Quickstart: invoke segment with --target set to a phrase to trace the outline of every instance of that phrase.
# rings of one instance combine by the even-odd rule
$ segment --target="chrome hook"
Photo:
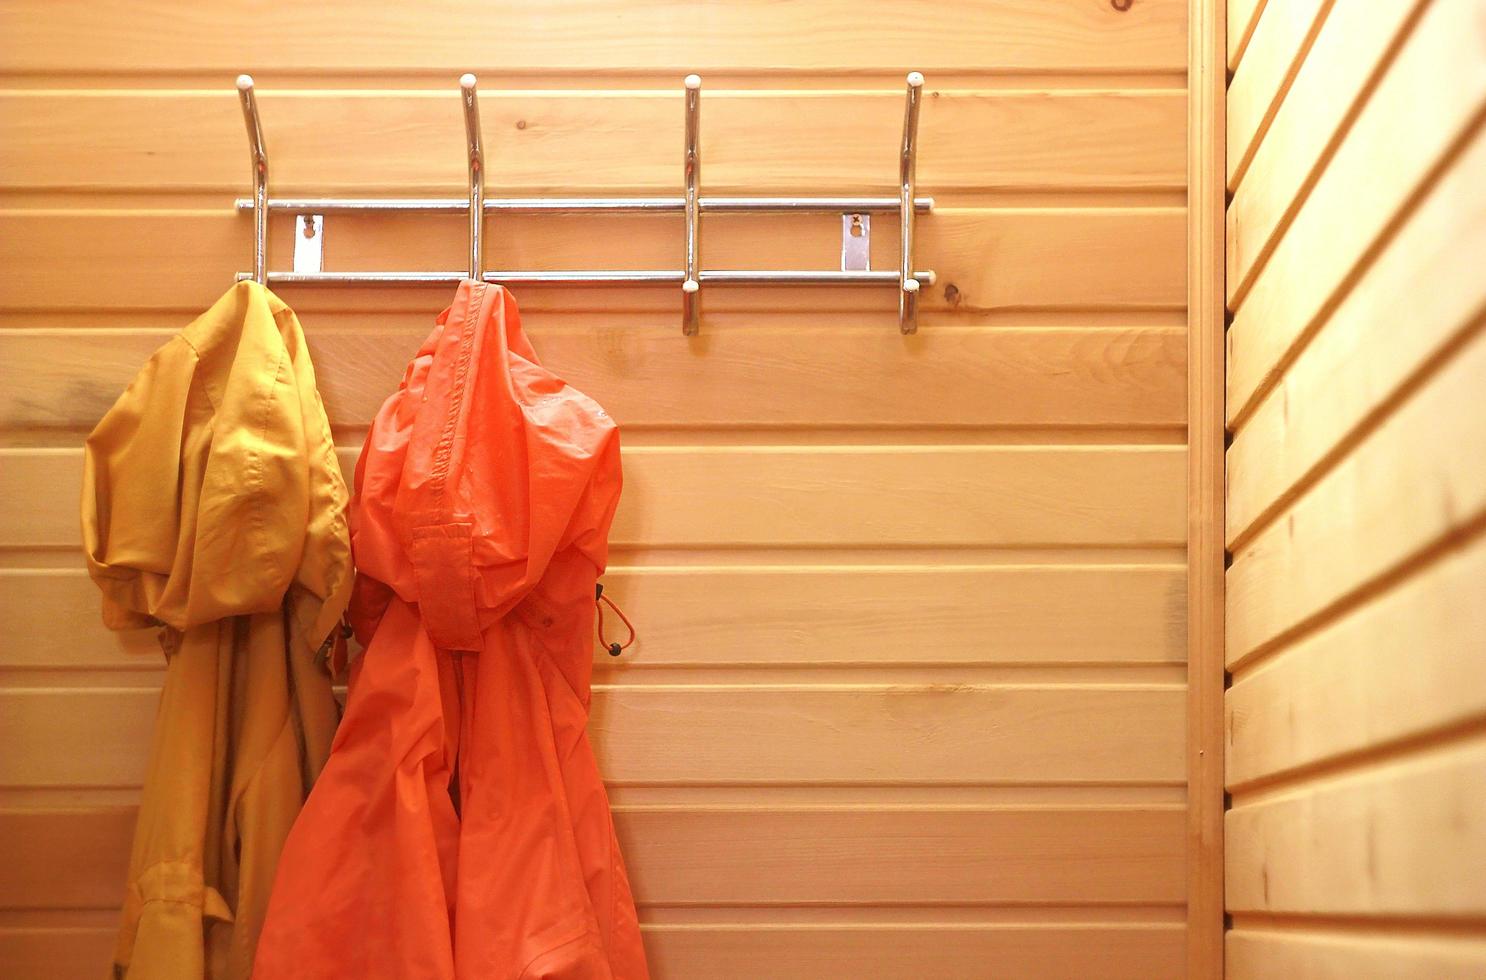
[[[700,163],[699,148],[700,76],[690,73],[685,79],[685,142],[684,146],[685,214],[685,276],[683,284],[683,335],[692,336],[699,332],[700,322],[699,220],[700,212],[698,192]]]
[[[484,173],[484,163],[475,74],[465,72],[460,79],[460,84],[467,143],[469,182],[469,278],[478,281],[483,277]]]
[[[899,310],[900,332],[905,335],[916,333],[920,284],[914,274],[913,255],[915,212],[916,153],[920,98],[924,79],[922,73],[916,71],[908,73],[905,114],[900,162],[900,297]]]
[[[253,78],[247,74],[242,74],[237,77],[236,83],[249,141],[253,180],[254,253],[253,280],[261,284],[266,284],[266,247],[268,210],[267,196],[268,165],[264,139],[255,97]]]

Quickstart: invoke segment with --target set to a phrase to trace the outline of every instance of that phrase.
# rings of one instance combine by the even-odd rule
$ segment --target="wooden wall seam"
[[[1224,755],[1224,533],[1225,373],[1224,234],[1227,74],[1224,69],[1228,12],[1222,0],[1192,0],[1189,9],[1188,173],[1188,610],[1188,707],[1187,764],[1189,795],[1188,840],[1188,978],[1221,978],[1224,935],[1223,863]]]

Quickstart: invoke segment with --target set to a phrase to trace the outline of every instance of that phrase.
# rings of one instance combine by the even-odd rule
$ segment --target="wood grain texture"
[[[1486,45],[1478,28],[1479,8],[1475,0],[1443,0],[1431,6],[1340,146],[1237,309],[1229,333],[1228,411],[1230,424],[1248,412],[1254,399],[1272,385],[1298,345],[1308,340],[1318,322],[1392,226],[1404,216],[1433,171],[1474,127],[1486,105]],[[1230,213],[1228,302],[1234,304],[1242,277],[1233,270],[1250,268],[1256,252],[1244,246],[1243,219]]]
[[[1424,7],[1423,0],[1406,3],[1388,3],[1375,8],[1346,3],[1332,9],[1335,16],[1326,16],[1312,49],[1305,54],[1291,89],[1268,131],[1241,161],[1230,160],[1229,188],[1234,192],[1228,227],[1230,239],[1229,268],[1234,280],[1232,296],[1236,302],[1253,282],[1253,276],[1274,249],[1337,147],[1347,133]]]
[[[996,977],[1011,980],[1099,977],[1103,980],[1175,980],[1181,976],[1182,929],[1179,924],[1049,924],[972,927],[933,924],[925,926],[849,928],[834,925],[783,927],[749,925],[731,929],[654,926],[644,934],[652,968],[661,976],[748,980],[762,975],[781,980],[813,980],[834,975],[871,980],[894,980],[907,976],[974,976],[994,963]]]
[[[1368,769],[1265,802],[1236,806],[1227,817],[1229,911],[1348,916],[1480,917],[1486,910],[1486,876],[1469,873],[1486,863],[1486,841],[1477,818],[1486,802],[1486,745],[1480,738]]]
[[[1221,980],[1224,922],[1222,873],[1224,792],[1223,787],[1224,514],[1223,463],[1224,445],[1224,239],[1225,71],[1224,5],[1195,0],[1189,6],[1188,275],[1188,456],[1187,485],[1188,643],[1186,753],[1189,805],[1187,827],[1187,944],[1185,970],[1189,980]]]
[[[1172,426],[1184,423],[1185,332],[1179,328],[940,328],[907,338],[881,328],[813,329],[807,319],[788,325],[709,331],[703,356],[677,340],[674,323],[543,330],[537,316],[531,337],[547,366],[603,405],[625,430],[678,425],[696,429],[762,426],[789,430],[822,427]],[[62,429],[85,433],[101,418],[153,351],[173,335],[172,330],[0,330],[0,428]],[[318,385],[333,425],[365,425],[397,382],[431,327],[426,316],[406,315],[404,328],[366,329],[306,320]]]
[[[1233,194],[1228,213],[1229,366],[1226,542],[1233,552],[1228,578],[1226,783],[1233,801],[1226,820],[1227,977],[1466,979],[1486,972],[1486,827],[1478,818],[1486,798],[1486,629],[1480,587],[1486,576],[1486,415],[1480,403],[1486,380],[1486,290],[1480,282],[1486,212],[1479,176],[1486,163],[1486,37],[1477,0],[1402,0],[1380,4],[1269,0],[1239,71],[1275,58],[1293,78],[1276,111],[1235,79],[1232,106],[1259,122],[1247,156],[1229,157]],[[1261,28],[1271,17],[1294,28],[1273,51]]]
[[[619,785],[926,785],[1171,784],[1183,779],[1183,688],[1163,685],[872,685],[631,685],[620,688],[596,687],[591,730],[605,779]],[[0,689],[0,732],[10,749],[0,761],[0,784],[25,787],[139,786],[159,691],[155,687]]]
[[[1292,930],[1254,930],[1238,926],[1227,939],[1227,976],[1232,980],[1265,980],[1275,976],[1324,978],[1330,980],[1474,980],[1486,973],[1486,939],[1453,935],[1383,936],[1349,933],[1309,933]]]
[[[1092,904],[1162,904],[1180,901],[1181,809],[1046,809],[994,808],[807,809],[640,807],[618,806],[614,815],[626,860],[642,870],[631,881],[641,905],[729,907],[801,904],[844,906],[905,902],[1000,906],[1080,901]],[[105,908],[114,905],[125,877],[135,808],[0,811],[0,852],[4,857],[0,894],[8,907]],[[1036,891],[1026,891],[1022,881],[1035,881]]]
[[[660,70],[681,74],[711,69],[774,73],[781,64],[802,71],[880,71],[890,66],[926,70],[1181,70],[1186,66],[1183,0],[1143,0],[1126,11],[1077,0],[970,0],[932,9],[908,0],[861,4],[843,0],[815,0],[807,5],[784,5],[758,0],[693,9],[655,0],[564,0],[540,5],[451,0],[439,3],[436,16],[391,4],[329,3],[267,19],[253,0],[234,0],[186,15],[168,0],[131,0],[101,9],[83,0],[24,0],[6,4],[0,30],[9,40],[6,63],[10,72],[72,73],[81,65],[93,71],[151,74],[167,64],[177,71],[212,72],[227,82],[235,72],[356,73],[374,66],[379,74],[429,70],[453,78],[463,70],[501,74]]]
[[[1266,0],[1228,0],[1225,4],[1226,33],[1225,48],[1227,55],[1227,66],[1230,72],[1236,71],[1251,39],[1266,5]]]
[[[1295,0],[1265,5],[1256,25],[1240,70],[1236,71],[1229,87],[1226,109],[1226,167],[1229,187],[1235,186],[1289,89],[1332,5],[1332,0]]]
[[[1486,716],[1486,603],[1481,603],[1482,583],[1486,581],[1486,542],[1480,541],[1451,555],[1251,672],[1242,673],[1228,693],[1228,783],[1234,787],[1323,762],[1452,729]]]
[[[1012,665],[1181,664],[1185,658],[1185,572],[1175,566],[957,566],[944,563],[929,566],[817,565],[640,567],[611,565],[603,578],[606,590],[643,629],[639,641],[625,656],[627,671],[647,667],[903,664]],[[0,668],[67,671],[161,668],[162,655],[152,630],[111,633],[100,624],[98,591],[82,570],[16,570],[0,570],[0,617],[30,641],[0,648]],[[925,623],[933,624],[933,647],[925,650]],[[610,663],[607,654],[595,649],[600,663]]]
[[[706,977],[710,980],[753,980],[761,974],[777,980],[814,980],[838,974],[860,980],[895,980],[921,972],[931,976],[972,976],[994,962],[997,977],[1006,980],[1077,980],[1095,975],[1104,980],[1179,980],[1184,930],[1177,922],[1102,922],[1091,913],[1087,921],[1060,923],[1026,921],[976,925],[950,921],[921,923],[884,920],[859,923],[843,915],[824,922],[779,920],[745,923],[642,923],[642,932],[652,975],[658,978]],[[56,976],[93,976],[111,953],[114,937],[112,927],[0,927],[0,956],[13,980],[53,980]]]
[[[1167,546],[1183,544],[1184,450],[1170,446],[1020,447],[784,447],[642,447],[628,450],[625,463],[626,486],[610,538],[616,547],[721,548],[754,547],[929,547],[1087,545]],[[37,500],[33,509],[0,514],[0,546],[73,547],[81,544],[76,500],[70,492]],[[72,450],[0,450],[0,493],[20,495],[37,486],[81,487],[81,452]],[[340,458],[349,478],[357,450],[343,449]]]
[[[1178,208],[945,208],[917,222],[917,248],[940,277],[923,302],[925,312],[1036,309],[1181,309],[1184,303],[1185,214]],[[115,210],[3,210],[0,219],[0,311],[72,313],[97,309],[177,311],[180,316],[162,326],[179,328],[216,300],[239,267],[251,263],[251,218],[226,211]],[[609,234],[594,236],[590,219],[507,218],[487,248],[489,268],[679,268],[681,224],[666,218],[613,219]],[[457,221],[337,221],[327,233],[327,269],[459,268],[465,233]],[[839,220],[797,217],[729,221],[730,233],[708,236],[707,268],[839,268]],[[708,311],[873,311],[863,324],[895,331],[890,289],[708,289]],[[680,306],[674,289],[524,288],[520,300],[523,311],[577,310],[590,313],[599,327],[607,315],[630,310],[664,311],[672,328]],[[315,313],[417,311],[427,324],[448,299],[446,289],[376,290],[296,288],[283,293],[307,324]],[[286,219],[271,230],[270,267],[284,268],[289,258],[280,251],[292,230]],[[689,349],[705,354],[711,330]],[[93,271],[79,279],[79,264]]]
[[[1227,658],[1230,668],[1429,548],[1470,527],[1486,510],[1486,454],[1462,449],[1486,445],[1486,413],[1475,410],[1486,375],[1486,335],[1479,336],[1430,384],[1398,409],[1288,511],[1235,556],[1228,578]]]
[[[1482,130],[1405,224],[1272,391],[1266,395],[1234,438],[1228,454],[1228,543],[1235,547],[1319,474],[1336,454],[1387,413],[1402,393],[1428,375],[1478,324],[1486,304],[1486,284],[1477,273],[1486,250],[1486,190],[1478,176],[1486,170],[1486,130]]]
[[[0,511],[0,613],[27,642],[0,647],[0,902],[0,973],[66,979],[103,969],[161,672],[151,632],[106,633],[77,551],[78,444],[153,349],[211,304],[250,257],[250,219],[231,210],[248,177],[231,77],[253,71],[266,127],[273,193],[461,196],[465,188],[454,76],[480,74],[490,196],[679,193],[683,74],[704,75],[704,193],[893,194],[905,72],[927,73],[917,179],[939,205],[918,223],[919,267],[936,271],[917,337],[898,335],[891,289],[707,288],[702,335],[680,338],[675,288],[520,289],[524,321],[545,361],[608,408],[626,430],[626,490],[605,587],[640,625],[640,644],[599,671],[593,723],[657,980],[850,977],[1173,978],[1187,976],[1186,715],[1186,460],[1187,0],[1007,0],[680,4],[627,0],[497,3],[268,5],[238,0],[192,8],[154,0],[14,2],[0,13],[0,496],[23,504]],[[451,291],[438,288],[283,290],[304,324],[345,463]],[[680,266],[680,217],[490,216],[487,268],[662,269]],[[329,218],[326,269],[463,269],[466,230],[460,215],[361,219]],[[704,268],[839,268],[841,223],[835,216],[706,216]],[[896,221],[876,215],[871,267],[896,266]],[[271,222],[270,268],[288,267],[292,225],[286,215]]]
[[[924,97],[917,180],[939,191],[1001,189],[1181,188],[1184,99],[1180,91],[927,91]],[[225,84],[218,90],[100,91],[0,90],[0,190],[163,190],[247,194],[242,124],[235,91]],[[398,186],[403,194],[459,194],[468,181],[460,139],[460,103],[452,72],[447,91],[261,90],[257,96],[266,132],[273,135],[270,188],[275,195],[313,194],[362,196]],[[489,92],[479,99],[491,195],[569,195],[589,192],[680,193],[683,96],[679,78],[674,91]],[[819,185],[825,165],[836,193],[887,193],[894,185],[904,97],[893,92],[742,91],[705,95],[707,162],[705,193],[792,193]],[[159,147],[190,140],[190,154],[161,154]]]

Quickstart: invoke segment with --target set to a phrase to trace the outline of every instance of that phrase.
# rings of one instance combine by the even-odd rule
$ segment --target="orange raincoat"
[[[600,407],[542,367],[521,329],[515,302],[500,286],[466,281],[375,420],[357,466],[352,528],[358,575],[350,619],[365,650],[352,667],[348,704],[327,765],[287,843],[258,952],[255,978],[415,978],[639,980],[647,975],[639,928],[605,793],[587,735],[596,580],[607,560],[607,536],[622,482],[616,426]]]
[[[156,352],[86,441],[82,521],[89,571],[103,594],[103,619],[111,629],[159,627],[167,663],[131,858],[113,975],[144,980],[247,980],[281,847],[329,751],[338,711],[322,652],[349,599],[352,581],[345,487],[299,323],[291,310],[259,284],[243,282]]]

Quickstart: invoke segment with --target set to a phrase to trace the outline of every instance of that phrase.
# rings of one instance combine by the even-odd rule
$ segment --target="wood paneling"
[[[752,925],[733,929],[652,926],[645,934],[652,967],[667,976],[706,977],[710,980],[750,980],[761,975],[780,980],[817,980],[822,977],[841,976],[871,980],[888,980],[917,975],[945,977],[973,976],[995,963],[995,977],[1011,980],[1099,977],[1103,980],[1174,980],[1184,975],[1181,968],[1182,932],[1178,924],[1038,924],[975,926],[880,927],[867,929],[833,926],[776,927]]]
[[[865,664],[1110,665],[1179,665],[1185,661],[1185,574],[1176,565],[952,565],[946,560],[933,565],[785,566],[610,566],[603,578],[607,592],[645,629],[625,660],[629,667]],[[162,654],[151,630],[111,633],[98,622],[98,592],[81,570],[0,570],[0,618],[31,641],[0,648],[0,667],[56,670],[159,669]],[[935,623],[933,651],[922,650],[924,621]],[[594,650],[601,664],[611,662],[604,650]],[[76,624],[65,632],[54,629],[56,623]]]
[[[1228,416],[1238,420],[1276,379],[1298,344],[1306,341],[1342,290],[1363,270],[1382,237],[1407,211],[1435,169],[1473,128],[1486,104],[1486,57],[1482,57],[1477,0],[1438,0],[1426,12],[1319,177],[1282,239],[1252,278],[1252,288],[1242,290],[1264,249],[1246,238],[1247,222],[1236,198],[1229,214],[1229,302],[1238,303],[1229,332]]]
[[[1226,106],[1226,167],[1230,184],[1236,184],[1295,77],[1296,73],[1332,5],[1332,0],[1295,0],[1291,2],[1266,5],[1260,16],[1251,41],[1253,51],[1233,77]]]
[[[1449,556],[1341,620],[1282,652],[1273,662],[1241,677],[1228,692],[1228,781],[1236,787],[1285,772],[1445,730],[1486,716],[1486,639],[1486,604],[1479,601],[1486,578],[1486,543],[1478,541],[1466,550]]]
[[[917,244],[940,277],[923,304],[926,313],[1032,309],[1087,310],[1181,309],[1183,305],[1184,214],[1179,208],[942,208],[916,225]],[[228,211],[109,210],[0,210],[0,310],[73,317],[85,311],[178,311],[182,317],[159,326],[177,329],[216,299],[233,271],[251,262],[251,219]],[[526,268],[668,268],[676,266],[680,225],[664,218],[622,219],[510,218],[490,238],[487,265]],[[337,217],[327,236],[327,269],[460,268],[464,234],[457,220],[435,223],[382,219],[374,225]],[[707,263],[713,268],[839,268],[839,222],[828,217],[728,221],[733,233],[708,236]],[[715,311],[809,312],[871,311],[862,323],[895,332],[890,290],[709,288],[709,330],[691,346],[674,348],[671,357],[712,344]],[[673,289],[524,289],[521,307],[536,328],[542,313],[558,310],[586,311],[599,328],[617,311],[666,311],[657,321],[673,329],[680,305]],[[396,290],[389,294],[372,290],[323,289],[286,292],[305,323],[318,313],[418,311],[426,324],[448,298],[438,289]],[[270,243],[273,266],[289,261]],[[873,240],[892,241],[892,221]],[[291,227],[284,223],[276,240],[285,241]],[[593,235],[594,221],[610,233]]]
[[[808,82],[815,72],[895,69],[910,64],[924,70],[1183,70],[1185,6],[1180,0],[1143,0],[1126,11],[1073,0],[974,0],[932,9],[910,0],[862,4],[847,0],[816,0],[805,6],[750,0],[703,10],[651,0],[563,0],[530,7],[445,0],[434,10],[416,11],[393,4],[366,6],[343,0],[300,10],[267,11],[252,0],[230,0],[187,16],[169,0],[131,0],[101,9],[85,0],[23,0],[6,4],[0,28],[9,39],[7,69],[68,77],[81,66],[95,72],[126,72],[149,77],[162,67],[228,76],[246,67],[262,71],[329,73],[436,71],[450,75],[460,69],[521,73],[593,73],[665,68],[678,73],[714,69],[776,74],[787,64]]]
[[[214,4],[190,9],[154,0],[107,5],[18,1],[0,14],[0,496],[19,505],[0,510],[0,612],[18,638],[0,654],[0,972],[21,977],[94,976],[107,961],[163,661],[151,631],[108,634],[78,552],[79,443],[154,349],[210,304],[250,260],[250,218],[232,211],[248,177],[233,75],[255,73],[271,158],[271,194],[460,195],[465,187],[454,76],[480,73],[489,195],[679,194],[683,74],[704,75],[704,193],[892,194],[907,69],[927,73],[917,179],[938,206],[918,222],[919,265],[936,270],[917,337],[897,333],[892,290],[707,288],[702,335],[681,338],[675,288],[525,288],[517,298],[542,358],[609,409],[626,434],[626,485],[605,586],[639,624],[641,641],[617,662],[598,651],[593,723],[657,980],[938,976],[1173,978],[1184,976],[1190,878],[1186,780],[1187,526],[1187,0],[998,0],[701,4],[582,0],[540,4]],[[302,320],[345,464],[449,294],[445,288],[283,290]],[[487,222],[487,268],[654,269],[680,261],[681,218],[495,214]],[[466,234],[461,216],[334,217],[327,220],[327,269],[463,269]],[[705,268],[839,268],[840,226],[834,216],[707,216]],[[872,267],[895,267],[896,221],[876,216]],[[271,222],[270,267],[286,268],[292,227],[286,215]],[[1220,416],[1210,385],[1197,403],[1209,425]],[[1214,442],[1203,471],[1215,490]]]
[[[609,539],[616,547],[714,548],[761,547],[928,547],[1085,545],[1168,546],[1183,544],[1184,452],[1181,447],[1088,446],[1075,448],[1006,446],[904,447],[641,447],[629,450],[625,462],[625,493]],[[0,540],[24,547],[73,547],[81,544],[76,501],[47,494],[26,511],[0,513]],[[0,493],[20,499],[31,486],[80,486],[82,452],[63,450],[0,450]],[[341,463],[349,478],[358,449],[341,449]]]
[[[1224,239],[1225,70],[1225,34],[1222,4],[1192,0],[1190,9],[1187,280],[1188,304],[1188,451],[1187,488],[1188,640],[1186,761],[1189,817],[1187,826],[1188,940],[1184,975],[1190,980],[1221,980],[1225,923],[1223,893],[1223,768],[1224,610],[1223,485],[1225,360]]]
[[[1279,112],[1262,143],[1252,143],[1246,156],[1228,161],[1234,202],[1229,215],[1229,264],[1231,295],[1236,299],[1252,284],[1253,278],[1306,197],[1324,165],[1354,122],[1357,112],[1384,73],[1397,47],[1424,5],[1418,0],[1412,3],[1389,3],[1378,9],[1343,3],[1324,19],[1313,49],[1306,53],[1284,104],[1271,107]],[[1236,109],[1243,101],[1235,90],[1233,104]],[[1251,164],[1254,179],[1243,180]]]
[[[1226,42],[1227,62],[1229,70],[1236,70],[1251,40],[1259,19],[1266,5],[1266,0],[1229,0],[1226,4]]]
[[[752,980],[762,974],[776,980],[812,980],[837,975],[862,980],[895,980],[920,973],[931,976],[971,976],[993,962],[998,980],[1043,980],[1097,976],[1104,980],[1177,980],[1182,977],[1183,934],[1179,923],[1100,922],[1086,920],[1054,924],[1032,921],[981,924],[925,923],[792,922],[786,917],[745,923],[641,924],[652,975],[663,977],[705,977],[709,980]],[[58,976],[88,975],[111,954],[114,936],[111,926],[70,928],[0,928],[0,956],[13,980],[50,980]],[[1429,974],[1431,980],[1458,974]]]
[[[922,332],[908,344],[889,328],[817,328],[802,315],[782,324],[713,331],[688,371],[675,377],[676,328],[657,315],[653,326],[613,325],[532,330],[546,365],[604,405],[626,430],[682,424],[689,428],[767,426],[772,428],[930,426],[954,427],[1035,426],[1158,427],[1184,423],[1185,332],[1179,328],[945,328]],[[0,424],[15,429],[65,429],[84,434],[104,414],[150,353],[173,334],[164,330],[89,330],[44,328],[0,331]],[[428,332],[426,318],[407,315],[384,327],[368,329],[348,317],[314,317],[306,326],[314,332],[316,371],[325,378],[320,389],[333,425],[364,425],[375,413]]]
[[[1468,447],[1486,446],[1486,412],[1476,410],[1486,372],[1486,337],[1483,333],[1430,383],[1386,420],[1286,512],[1235,556],[1228,579],[1228,660],[1234,665],[1431,548],[1472,527],[1486,512],[1486,453],[1468,451]]]
[[[994,685],[970,684],[864,684],[654,685],[596,686],[591,729],[605,778],[615,785],[794,785],[884,783],[924,785],[1171,784],[1183,777],[1182,689],[1178,686],[1126,684]],[[0,688],[0,733],[9,749],[0,762],[0,784],[26,787],[137,786],[142,778],[158,687]]]
[[[1230,90],[1230,106],[1259,121],[1250,150],[1229,160],[1233,194],[1228,212],[1229,369],[1226,540],[1233,553],[1227,583],[1226,782],[1233,802],[1226,819],[1227,974],[1232,977],[1466,978],[1486,972],[1486,826],[1479,818],[1486,796],[1486,626],[1481,599],[1486,572],[1486,417],[1480,394],[1486,387],[1486,287],[1479,272],[1486,245],[1486,199],[1479,185],[1486,158],[1486,55],[1479,0],[1404,0],[1386,4],[1269,0]],[[1284,63],[1292,80],[1279,101],[1240,80],[1249,67]],[[1263,30],[1272,17],[1293,30]]]
[[[1181,809],[899,808],[873,811],[856,808],[640,807],[616,806],[616,824],[626,859],[653,870],[637,884],[636,900],[643,906],[873,905],[891,901],[997,906],[1084,901],[1100,905],[1179,903],[1180,898]],[[133,807],[54,811],[0,811],[0,853],[3,857],[2,907],[104,908],[112,905],[125,874],[135,811]],[[808,877],[798,873],[807,861],[818,870]]]
[[[1228,903],[1231,912],[1422,917],[1477,916],[1486,904],[1486,877],[1476,872],[1486,864],[1486,837],[1477,818],[1486,804],[1486,745],[1480,738],[1385,764],[1364,773],[1326,781],[1270,801],[1236,806],[1228,815]]]
[[[1230,452],[1227,537],[1231,547],[1250,536],[1250,531],[1291,498],[1340,446],[1349,445],[1366,426],[1388,412],[1419,378],[1451,353],[1468,333],[1478,329],[1486,300],[1486,286],[1478,274],[1486,246],[1486,188],[1478,176],[1486,170],[1486,133],[1480,133],[1388,244],[1368,273],[1345,297],[1322,330],[1236,434]]]
[[[935,191],[1064,188],[1181,188],[1183,181],[1184,100],[1180,91],[1086,92],[990,91],[930,92],[922,117],[918,180]],[[239,194],[243,179],[243,131],[236,91],[225,85],[219,91],[85,92],[16,91],[0,97],[0,126],[9,134],[0,151],[0,190],[161,190]],[[480,97],[487,170],[502,195],[622,191],[679,193],[683,98],[679,77],[674,91],[491,92]],[[458,194],[468,180],[458,137],[460,98],[452,85],[445,91],[261,91],[258,104],[272,142],[272,186],[276,194],[375,194],[387,187]],[[707,192],[789,193],[818,184],[823,147],[831,147],[831,181],[838,190],[882,193],[892,187],[904,97],[896,91],[865,93],[779,91],[706,95]],[[160,154],[161,139],[192,141],[191,154]]]
[[[1486,973],[1486,940],[1470,937],[1433,937],[1372,935],[1358,930],[1331,934],[1299,933],[1293,931],[1240,929],[1229,937],[1227,955],[1227,976],[1233,980],[1266,980],[1276,976],[1358,980],[1476,980]]]

